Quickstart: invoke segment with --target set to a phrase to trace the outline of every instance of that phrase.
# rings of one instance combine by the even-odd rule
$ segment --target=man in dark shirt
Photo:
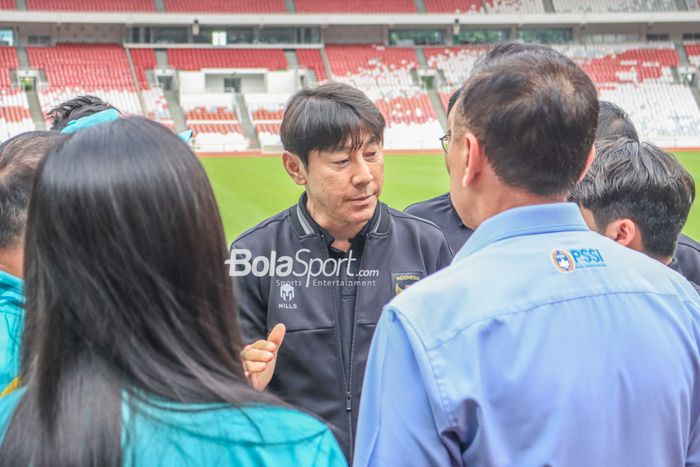
[[[694,180],[674,156],[649,143],[640,143],[631,139],[619,138],[598,143],[596,157],[587,174],[572,192],[570,199],[578,204],[589,227],[623,245],[643,253],[683,274],[682,266],[674,256],[679,234],[687,219],[695,194]],[[697,284],[691,281],[697,290]]]
[[[457,252],[472,234],[473,230],[463,224],[452,204],[449,193],[445,193],[434,198],[411,205],[404,209],[406,213],[429,220],[442,229],[454,254]],[[449,114],[454,106],[460,94],[459,88],[451,96],[448,102],[447,114]],[[450,136],[449,133],[441,138],[441,143],[446,154]]]
[[[453,256],[442,231],[432,223],[392,209],[379,201],[383,183],[383,145],[384,119],[375,105],[360,91],[345,84],[329,83],[314,89],[305,89],[294,95],[287,106],[281,128],[284,167],[293,181],[304,188],[304,193],[296,204],[242,234],[234,241],[229,262],[239,287],[238,299],[242,332],[249,344],[242,353],[247,373],[253,387],[268,388],[289,403],[314,413],[330,424],[346,456],[350,461],[365,365],[374,329],[384,305],[405,288],[450,263]]]

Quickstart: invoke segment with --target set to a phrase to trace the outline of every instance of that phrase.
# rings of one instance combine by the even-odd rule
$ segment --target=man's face
[[[468,193],[462,182],[465,174],[466,158],[465,130],[455,123],[455,110],[453,109],[448,118],[448,125],[450,137],[449,145],[446,157],[446,163],[448,172],[450,179],[450,195],[451,201],[464,225],[475,225],[470,213],[472,208],[469,206],[469,202],[472,197]]]
[[[334,227],[339,228],[346,226],[366,223],[372,218],[382,189],[384,164],[382,145],[369,136],[359,150],[352,152],[349,146],[338,151],[313,151],[309,153],[306,171],[306,188],[308,196],[309,209],[316,220],[324,219],[326,228]]]

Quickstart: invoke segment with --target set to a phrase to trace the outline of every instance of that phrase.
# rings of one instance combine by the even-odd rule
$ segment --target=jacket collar
[[[308,212],[306,206],[307,194],[304,192],[301,196],[298,203],[290,208],[290,217],[295,230],[299,236],[320,235],[329,244],[333,242],[333,237],[314,220]],[[384,233],[388,232],[390,218],[388,208],[385,204],[378,202],[373,216],[362,229],[357,236],[365,236],[370,233]]]

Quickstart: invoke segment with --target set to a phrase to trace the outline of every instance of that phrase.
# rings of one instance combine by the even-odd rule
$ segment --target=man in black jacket
[[[281,136],[284,148],[283,164],[291,179],[305,190],[298,203],[247,231],[234,241],[229,262],[232,275],[237,277],[241,326],[245,339],[252,343],[241,353],[251,384],[260,390],[267,387],[288,402],[316,414],[330,424],[346,456],[350,460],[366,359],[374,330],[383,306],[404,289],[420,279],[449,264],[453,255],[441,230],[432,223],[392,209],[379,201],[383,182],[383,143],[384,119],[374,104],[360,91],[344,84],[331,83],[300,91],[289,102],[281,127]]]

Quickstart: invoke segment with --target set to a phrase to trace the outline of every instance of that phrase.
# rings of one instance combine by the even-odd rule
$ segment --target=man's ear
[[[464,165],[459,169],[464,171],[462,182],[463,186],[465,186],[473,181],[476,176],[483,170],[484,165],[486,162],[483,147],[472,133],[468,132],[464,137],[464,143],[465,153],[463,163]]]
[[[584,169],[578,180],[579,184],[582,181],[590,168],[595,158],[596,152],[595,145],[593,145],[590,152],[589,152],[587,161]]]
[[[284,167],[288,174],[297,185],[307,185],[306,172],[306,168],[300,158],[295,154],[285,151],[282,158]]]
[[[622,245],[636,250],[641,251],[641,238],[639,230],[636,225],[631,219],[625,218],[620,218],[609,223],[605,230],[605,236],[612,239]]]

